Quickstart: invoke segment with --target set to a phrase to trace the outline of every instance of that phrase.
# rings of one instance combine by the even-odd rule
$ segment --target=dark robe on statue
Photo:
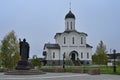
[[[28,60],[29,56],[29,44],[27,42],[23,41],[22,42],[20,41],[19,45],[20,43],[20,52],[21,60],[25,61]]]

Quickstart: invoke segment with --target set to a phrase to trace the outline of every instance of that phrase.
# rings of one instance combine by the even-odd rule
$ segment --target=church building
[[[88,44],[87,44],[86,40],[87,34],[83,32],[78,32],[75,28],[75,22],[76,18],[74,14],[73,14],[71,10],[68,10],[70,11],[66,14],[65,19],[65,30],[64,32],[56,33],[54,37],[55,41],[55,43],[48,43],[44,44],[43,56],[44,56],[46,64],[45,62],[46,67],[47,66],[52,66],[57,65],[55,66],[62,65],[63,65],[63,60],[65,61],[64,65],[74,66],[87,65],[91,65],[92,63],[92,46]]]

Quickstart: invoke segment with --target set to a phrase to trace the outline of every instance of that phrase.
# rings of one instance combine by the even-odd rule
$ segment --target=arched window
[[[63,57],[66,58],[66,53],[64,51]]]
[[[72,42],[74,45],[74,37],[72,37]]]
[[[89,59],[89,53],[87,53],[87,59]]]
[[[55,52],[53,52],[53,58],[55,58]]]
[[[83,52],[81,52],[81,60],[83,57]]]
[[[71,23],[71,31],[72,29],[72,21]]]
[[[81,37],[81,44],[83,44],[83,37]]]
[[[67,21],[67,31],[69,28],[69,23]]]
[[[64,44],[66,44],[66,37],[64,37]]]

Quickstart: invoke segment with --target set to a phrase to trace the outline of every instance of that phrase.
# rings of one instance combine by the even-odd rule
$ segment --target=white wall
[[[61,46],[86,46],[86,35],[84,34],[80,34],[76,32],[71,32],[69,33],[64,33],[60,35],[56,35],[56,36],[55,40],[56,38],[56,43],[57,43]],[[81,37],[83,37],[83,44],[81,44]],[[64,44],[64,36],[66,39],[66,44]],[[74,37],[74,45],[72,42],[72,37]]]
[[[73,18],[69,18],[65,19],[65,30],[68,31],[66,30],[75,30],[75,19]],[[71,21],[72,23],[72,29],[71,28]]]
[[[43,50],[47,52],[46,60],[59,60],[60,59],[59,54],[60,56],[60,50],[58,49],[49,49],[45,48],[45,50]],[[53,53],[55,53],[55,58],[53,58]]]

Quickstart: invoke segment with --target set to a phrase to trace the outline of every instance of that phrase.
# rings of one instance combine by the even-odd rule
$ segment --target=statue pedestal
[[[24,61],[22,60],[18,62],[17,65],[15,69],[18,70],[30,70],[30,65],[28,61]]]
[[[14,70],[8,71],[3,74],[7,75],[39,75],[44,74],[46,73],[40,70],[30,69],[32,70]]]
[[[18,62],[16,67],[15,70],[6,71],[4,74],[7,75],[37,75],[44,74],[46,73],[40,70],[32,69],[31,70],[30,63],[28,61],[24,61],[22,60]]]

